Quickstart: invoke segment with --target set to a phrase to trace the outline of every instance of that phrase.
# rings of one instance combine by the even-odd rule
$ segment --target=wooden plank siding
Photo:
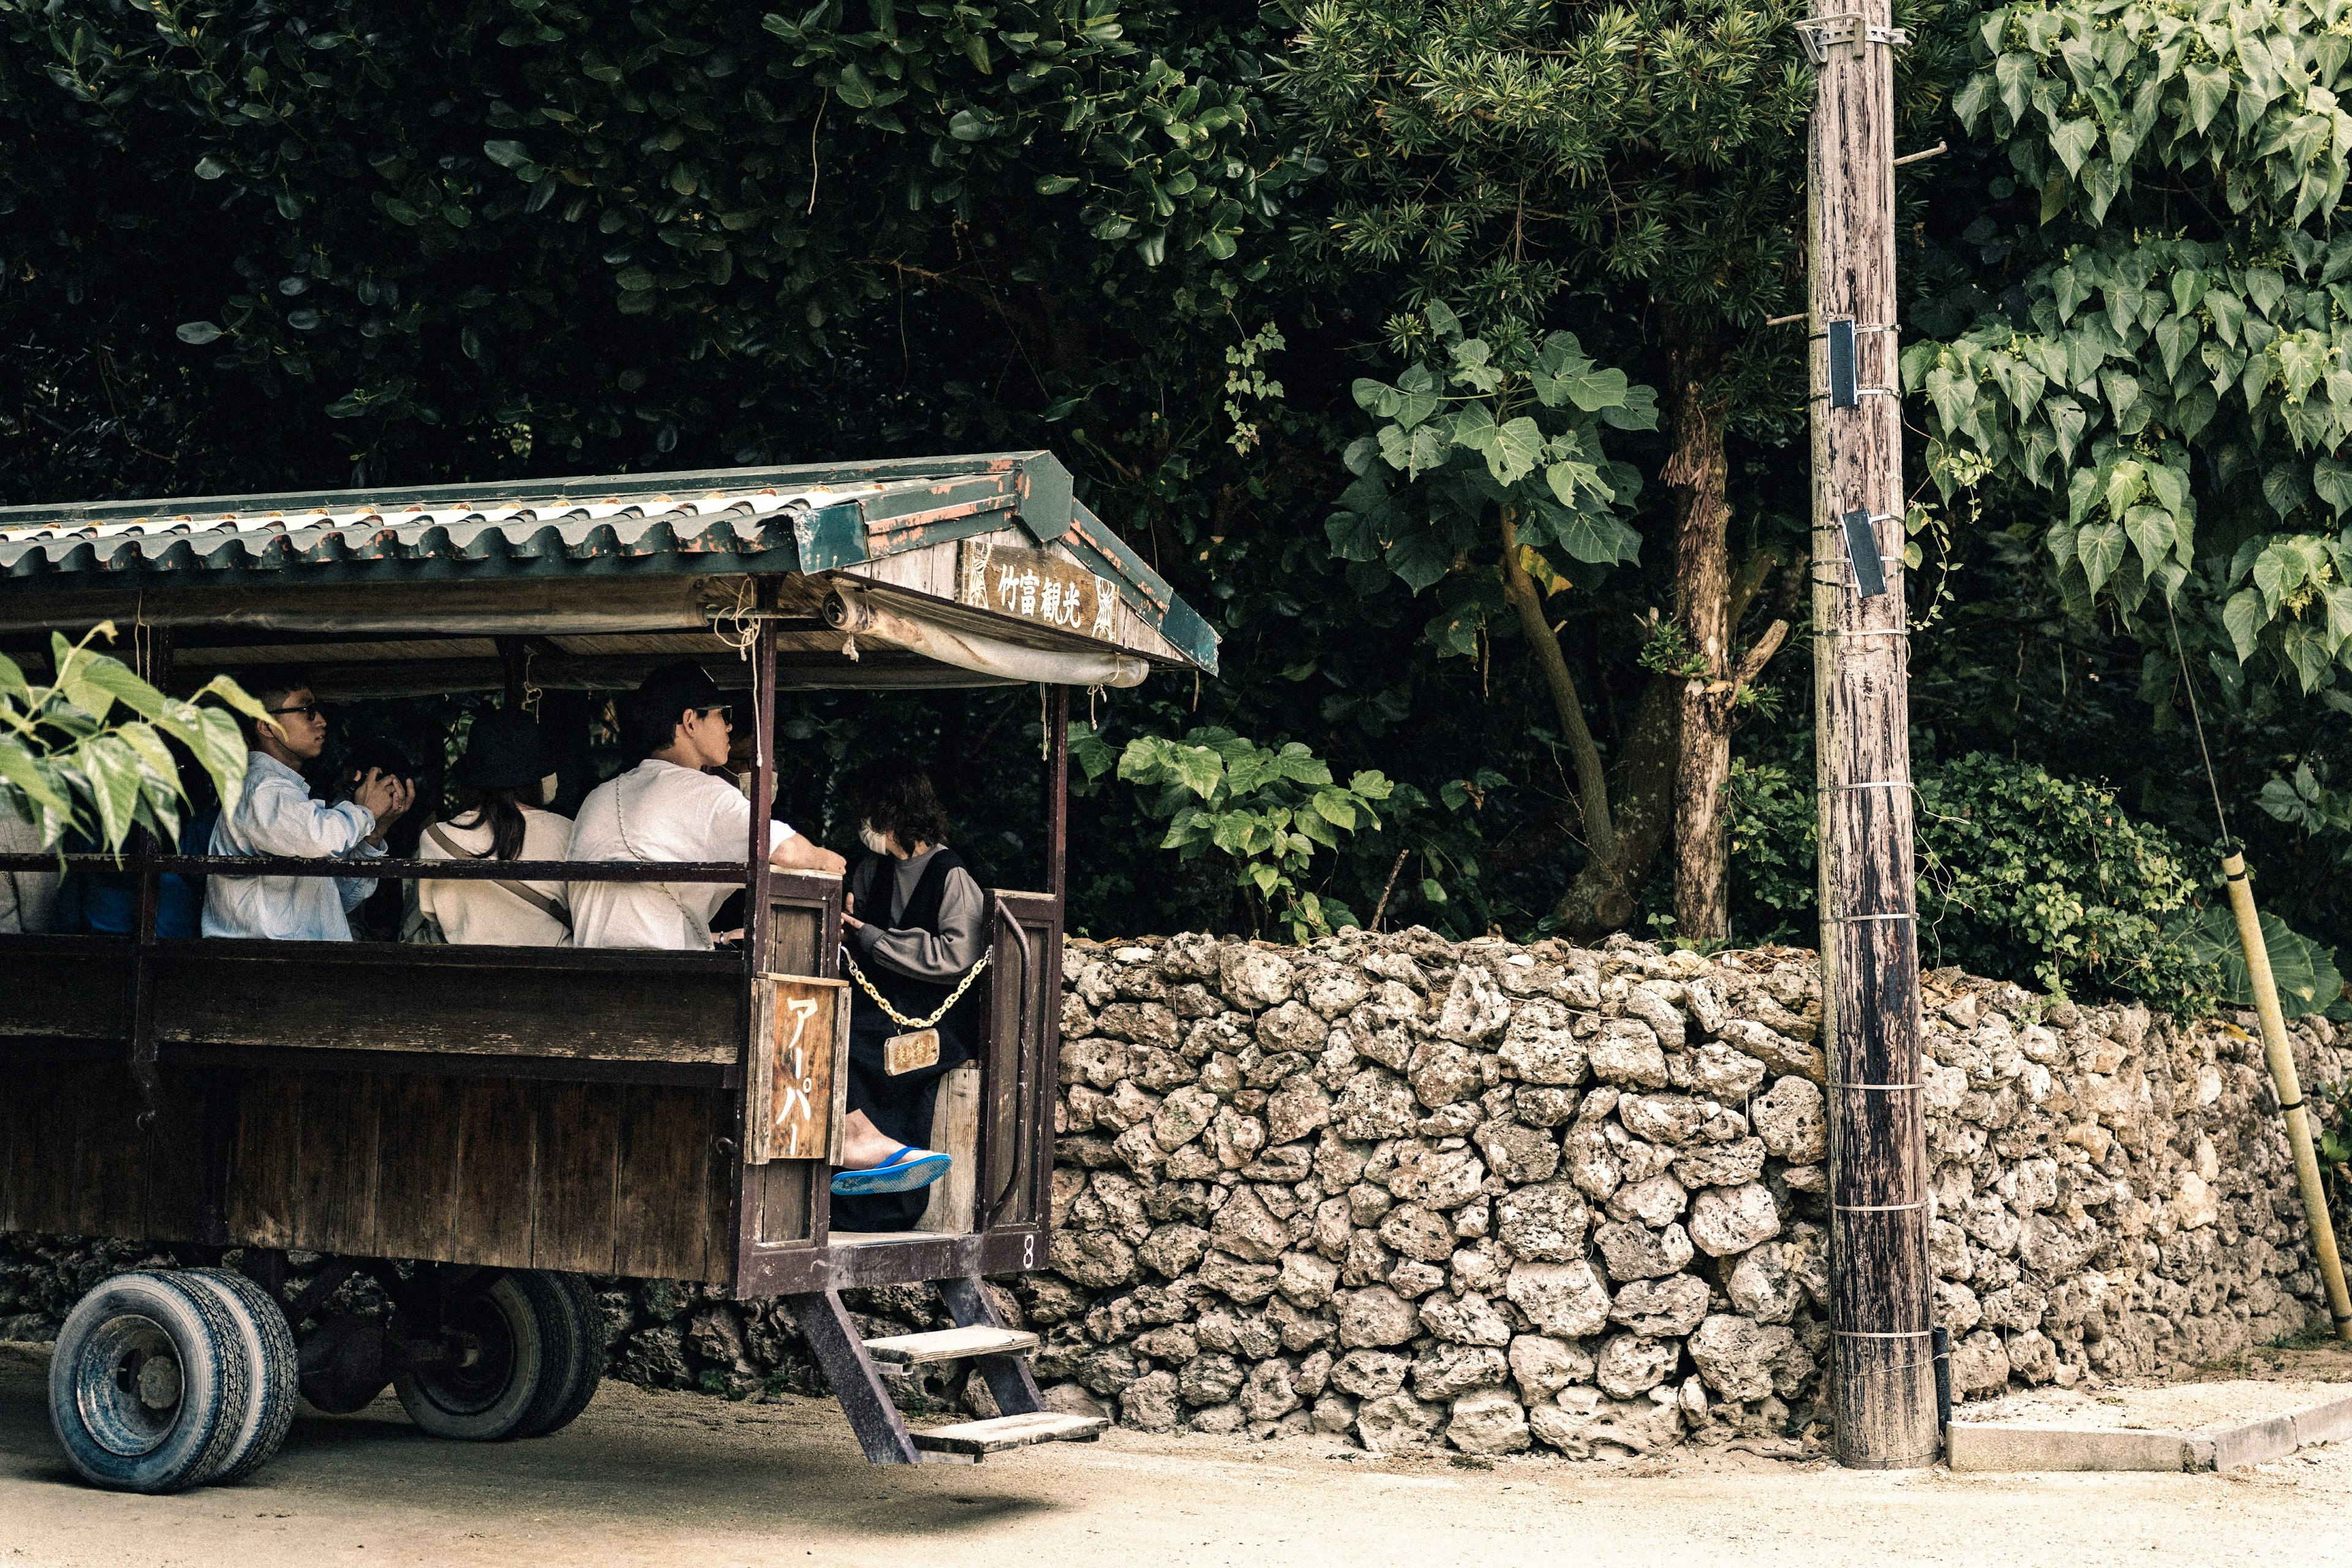
[[[716,956],[214,942],[163,944],[157,964],[159,1037],[178,1144],[170,1153],[135,1121],[142,1104],[125,1065],[128,945],[108,938],[10,938],[18,964],[0,999],[0,1073],[11,1086],[0,1108],[0,1229],[164,1241],[200,1236],[206,1168],[226,1169],[223,1216],[230,1243],[351,1255],[723,1280],[732,1277],[734,1172],[712,1149],[739,1112],[730,1089],[478,1072],[473,1077],[415,1072],[382,1053],[734,1068],[740,1053],[740,965]],[[238,1067],[173,1066],[175,1048],[233,1049]],[[224,1147],[208,1168],[204,1147],[216,1125]],[[334,1064],[302,1065],[304,1051],[335,1051]]]
[[[0,1231],[107,1236],[163,1241],[191,1239],[196,1232],[194,1194],[184,1169],[167,1160],[158,1139],[138,1129],[136,1118],[141,1103],[126,1065],[86,1059],[12,1059],[0,1052],[0,1067],[10,1090],[0,1101]],[[202,1110],[202,1096],[193,1086],[169,1083],[194,1112]]]
[[[694,969],[671,961],[647,967],[643,954],[597,954],[615,962],[592,968],[535,956],[533,950],[409,947],[398,950],[396,967],[360,944],[237,942],[166,943],[160,950],[157,982],[158,1037],[166,1045],[197,1044],[734,1065],[741,1052],[740,965],[720,955]]]
[[[291,1070],[202,1074],[214,1092],[230,1096],[227,1223],[230,1243],[374,1257],[718,1281],[731,1279],[735,1248],[727,1216],[735,1169],[712,1146],[735,1116],[730,1093],[720,1089]],[[197,1229],[186,1176],[135,1123],[140,1100],[120,1063],[44,1059],[10,1061],[0,1056],[14,1088],[0,1107],[0,1230],[166,1241],[193,1240]],[[196,1130],[204,1087],[189,1081],[175,1098]]]

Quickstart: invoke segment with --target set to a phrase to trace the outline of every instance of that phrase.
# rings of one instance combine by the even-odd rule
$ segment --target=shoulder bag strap
[[[561,924],[567,932],[573,929],[568,910],[555,900],[518,881],[493,879],[492,885],[531,906],[546,916]],[[444,830],[443,824],[433,824],[426,828],[426,836],[454,858],[478,860],[485,857],[463,850]]]

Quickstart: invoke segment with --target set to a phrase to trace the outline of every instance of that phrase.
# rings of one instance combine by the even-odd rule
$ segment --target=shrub
[[[2053,990],[2129,994],[2179,1012],[2210,1002],[2215,977],[2209,963],[2176,941],[2170,930],[2194,915],[2199,884],[2180,847],[2160,827],[2136,822],[2116,805],[2113,791],[2095,783],[2059,777],[2038,766],[1977,752],[1937,768],[1920,780],[1917,816],[1922,962],[1951,963],[1993,976],[2031,973]]]
[[[1299,943],[1362,922],[1352,909],[1309,885],[1309,869],[1319,849],[1339,850],[1343,839],[1362,829],[1381,830],[1372,803],[1389,799],[1395,786],[1377,771],[1358,771],[1343,787],[1303,742],[1266,748],[1222,728],[1194,729],[1181,741],[1156,735],[1139,736],[1115,755],[1099,738],[1073,725],[1073,753],[1090,783],[1113,768],[1120,780],[1141,788],[1143,811],[1169,826],[1160,846],[1189,861],[1213,848],[1228,858],[1258,931],[1271,924]]]
[[[2183,849],[2163,829],[2134,821],[2100,784],[2053,775],[2043,768],[1979,752],[1919,772],[1916,836],[1921,961],[1997,976],[2033,976],[2051,988],[2087,994],[2126,994],[2179,1012],[2211,1003],[2218,984],[2212,958],[2175,934],[2197,917],[2198,884]],[[1810,783],[1784,765],[1740,763],[1734,766],[1731,857],[1742,935],[1775,935],[1808,944],[1817,941],[1815,808]]]
[[[1798,777],[1789,766],[1774,763],[1751,763],[1736,758],[1728,784],[1733,928],[1744,941],[1783,941],[1808,947],[1817,942],[1817,815],[1811,780]]]

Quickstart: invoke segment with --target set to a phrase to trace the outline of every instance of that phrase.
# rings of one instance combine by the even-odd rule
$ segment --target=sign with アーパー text
[[[1041,624],[1105,642],[1116,639],[1117,584],[1047,551],[1021,548],[970,539],[961,545],[960,604]]]
[[[754,1033],[745,1142],[745,1162],[756,1164],[774,1160],[840,1160],[843,1133],[841,1105],[849,1034],[850,1005],[845,981],[762,973]]]

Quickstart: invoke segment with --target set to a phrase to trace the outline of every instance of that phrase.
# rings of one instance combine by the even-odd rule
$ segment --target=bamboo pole
[[[1824,1047],[1827,1050],[1832,1346],[1829,1373],[1838,1459],[1855,1468],[1921,1468],[1936,1462],[1939,1446],[1932,1342],[1929,1172],[1925,1136],[1908,740],[1901,439],[1895,290],[1893,47],[1889,0],[1813,0],[1808,26],[1819,72],[1808,163],[1815,678]],[[1853,395],[1831,396],[1832,323],[1851,324],[1851,336]],[[1844,523],[1856,513],[1852,548]]]
[[[2242,855],[2232,850],[2223,859],[2227,892],[2246,962],[2268,1063],[2281,1103],[2307,1222],[2327,1293],[2336,1334],[2352,1344],[2352,1298],[2347,1292],[2300,1083]]]

